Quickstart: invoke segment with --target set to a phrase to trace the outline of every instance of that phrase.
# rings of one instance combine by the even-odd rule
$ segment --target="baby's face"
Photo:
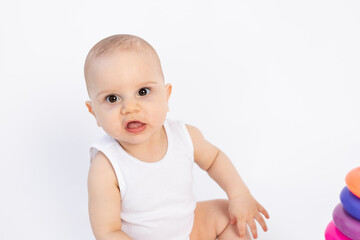
[[[169,111],[168,102],[171,92],[171,84],[164,85],[164,81],[160,65],[156,60],[152,52],[147,51],[121,50],[107,56],[101,56],[93,60],[89,70],[89,77],[88,84],[91,101],[87,101],[86,104],[90,112],[95,116],[98,126],[102,127],[104,131],[117,140],[122,144],[139,144],[145,142],[152,136],[160,131],[165,120],[167,112]],[[129,121],[141,121],[144,125],[128,124]]]

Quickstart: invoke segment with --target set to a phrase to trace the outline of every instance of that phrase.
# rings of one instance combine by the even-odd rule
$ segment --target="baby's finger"
[[[258,211],[262,213],[267,219],[269,219],[269,215],[265,208],[263,206],[259,205]]]
[[[257,229],[256,224],[254,219],[251,219],[248,223],[248,224],[250,228],[250,230],[255,240],[257,237]]]
[[[246,224],[245,220],[243,220],[237,219],[237,228],[239,232],[239,235],[240,237],[244,237],[246,232]]]
[[[261,226],[264,231],[266,232],[268,230],[267,227],[267,226],[264,219],[263,218],[260,213],[257,213],[255,216],[255,218]]]

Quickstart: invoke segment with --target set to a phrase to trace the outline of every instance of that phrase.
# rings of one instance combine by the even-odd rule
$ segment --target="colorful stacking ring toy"
[[[336,227],[333,221],[331,221],[327,226],[325,232],[325,240],[351,240],[339,231]]]
[[[346,213],[341,203],[339,203],[335,208],[333,212],[333,220],[335,224],[336,228],[349,238],[353,240],[360,240],[360,221],[358,221],[350,216],[350,215]]]
[[[347,213],[356,219],[360,221],[360,198],[357,197],[349,191],[349,189],[345,186],[342,191],[340,195],[340,199],[343,206],[343,207]]]
[[[355,195],[360,198],[360,167],[352,169],[348,174],[347,174],[345,179],[346,183],[347,186],[350,191]]]

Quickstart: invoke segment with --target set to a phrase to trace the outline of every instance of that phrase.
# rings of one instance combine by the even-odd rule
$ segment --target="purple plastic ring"
[[[333,212],[333,220],[337,229],[344,234],[344,235],[353,240],[360,240],[360,221],[359,221],[355,219],[345,212],[345,211],[341,203],[339,203],[335,208]]]

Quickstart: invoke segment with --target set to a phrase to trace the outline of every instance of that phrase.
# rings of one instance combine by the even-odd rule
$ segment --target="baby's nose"
[[[126,114],[137,112],[139,112],[141,109],[140,105],[134,101],[128,101],[126,102],[125,102],[121,110],[121,113],[125,115]]]

